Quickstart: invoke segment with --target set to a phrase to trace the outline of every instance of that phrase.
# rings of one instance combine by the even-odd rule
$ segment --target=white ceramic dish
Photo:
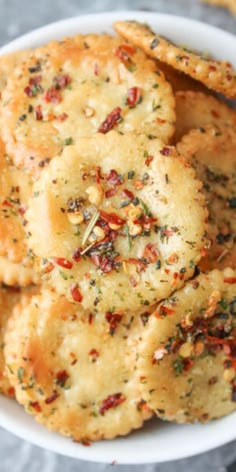
[[[0,397],[0,425],[20,437],[42,447],[70,457],[92,461],[112,463],[114,461],[127,464],[135,464],[159,462],[174,460],[201,453],[224,444],[236,438],[236,413],[232,414],[225,418],[205,425],[176,425],[150,420],[142,430],[133,433],[127,437],[108,441],[102,441],[94,444],[90,447],[84,447],[54,433],[49,432],[44,428],[36,423],[33,418],[27,415],[21,407],[11,400]],[[107,13],[83,16],[58,22],[33,31],[12,42],[0,50],[0,54],[10,52],[18,49],[38,46],[51,40],[79,33],[106,32],[112,32],[112,23],[119,19],[136,19],[148,23],[161,34],[165,35],[175,41],[203,51],[208,51],[220,59],[229,60],[236,66],[236,37],[206,24],[178,17],[154,13],[134,12],[112,12]]]

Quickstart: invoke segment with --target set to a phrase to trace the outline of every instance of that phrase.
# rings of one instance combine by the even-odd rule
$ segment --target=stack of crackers
[[[205,422],[228,414],[236,409],[236,256],[235,247],[236,209],[236,112],[217,96],[216,91],[231,99],[236,97],[236,74],[231,64],[214,60],[175,45],[151,31],[147,25],[128,21],[115,23],[114,27],[119,36],[97,35],[80,35],[51,43],[33,50],[22,51],[0,58],[0,183],[0,347],[0,389],[3,394],[12,397],[46,427],[83,443],[127,434],[155,414],[160,418],[179,423]]]

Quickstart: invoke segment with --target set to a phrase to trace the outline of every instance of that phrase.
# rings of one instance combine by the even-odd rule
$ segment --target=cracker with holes
[[[187,135],[184,136],[177,146],[178,152],[195,168],[198,177],[203,183],[203,187],[209,211],[209,222],[208,235],[211,241],[211,246],[205,257],[200,262],[200,268],[206,271],[216,268],[221,269],[228,266],[236,269],[236,164],[235,160],[236,150],[236,133],[234,129],[229,127],[216,127],[206,126],[206,127],[190,131]]]
[[[114,312],[100,313],[96,310],[86,312],[79,306],[70,302],[64,297],[57,297],[53,292],[43,291],[42,295],[33,297],[27,306],[16,308],[7,333],[5,351],[10,380],[15,389],[17,401],[25,406],[25,410],[50,429],[85,443],[90,440],[110,439],[120,435],[126,435],[133,429],[140,428],[145,420],[153,414],[141,397],[138,383],[133,375],[135,344],[143,325],[141,319],[131,313]]]
[[[231,108],[226,104],[213,96],[207,95],[205,93],[190,91],[178,91],[175,96],[176,100],[176,110],[177,120],[176,118],[175,142],[178,142],[184,134],[188,133],[191,129],[203,127],[210,124],[218,126],[223,126],[228,125],[232,127],[236,127],[236,110]]]
[[[125,40],[104,35],[90,35],[88,36],[77,36],[57,42],[53,42],[44,47],[35,50],[9,80],[7,86],[2,95],[1,120],[2,131],[8,154],[12,156],[17,167],[23,167],[28,171],[37,175],[50,159],[62,151],[64,147],[76,142],[81,137],[90,137],[96,133],[107,133],[114,128],[123,134],[132,131],[136,133],[145,132],[157,136],[167,142],[174,132],[175,104],[171,87],[157,68],[155,62],[147,58],[145,54],[132,45],[127,44]]]
[[[170,41],[155,33],[146,25],[135,21],[121,21],[114,24],[115,31],[135,46],[140,48],[148,55],[166,63],[176,69],[189,75],[193,78],[200,81],[209,88],[221,93],[225,94],[226,97],[232,98],[236,98],[236,74],[231,63],[224,61],[219,61],[203,57],[200,53],[196,53],[172,43]]]
[[[131,134],[123,136],[114,131],[105,136],[99,134],[92,139],[81,139],[79,146],[72,146],[66,149],[63,154],[53,159],[34,186],[33,193],[26,216],[28,222],[29,246],[42,262],[42,275],[60,293],[90,309],[96,306],[103,311],[112,307],[116,310],[137,309],[138,307],[152,304],[182,285],[193,274],[195,266],[199,261],[206,242],[205,234],[207,213],[205,207],[205,201],[201,191],[202,184],[196,179],[194,170],[182,159],[177,157],[175,148],[165,145],[157,139],[149,139],[146,135],[135,136]]]
[[[236,282],[236,272],[231,269],[227,269],[222,272],[215,270],[207,274],[203,274],[187,283],[184,288],[176,292],[169,298],[161,302],[154,313],[150,317],[139,347],[139,353],[136,372],[142,388],[142,395],[150,407],[154,409],[157,415],[164,419],[181,423],[204,422],[224,416],[236,410]]]

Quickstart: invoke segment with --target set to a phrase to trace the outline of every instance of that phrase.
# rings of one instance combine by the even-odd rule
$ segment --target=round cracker
[[[235,359],[236,333],[235,315],[236,311],[236,272],[231,269],[227,269],[223,272],[215,270],[208,274],[203,274],[187,283],[184,288],[177,292],[170,298],[162,302],[150,317],[138,350],[137,374],[142,388],[142,396],[161,418],[181,423],[198,421],[205,422],[228,414],[236,409],[236,363]]]
[[[18,402],[22,404],[28,413],[33,414],[37,420],[45,425],[51,430],[57,431],[78,441],[106,439],[128,434],[131,430],[141,427],[144,420],[149,418],[152,414],[150,410],[142,400],[133,374],[134,366],[133,357],[138,334],[141,328],[140,317],[134,317],[132,313],[126,314],[110,313],[112,320],[108,321],[108,316],[97,312],[86,312],[63,297],[57,297],[51,292],[44,291],[42,295],[33,297],[30,303],[22,309],[16,309],[7,334],[5,351],[10,380],[14,386]]]
[[[29,245],[36,255],[42,258],[42,276],[52,284],[58,292],[81,303],[85,308],[92,309],[96,306],[101,310],[106,310],[113,306],[115,310],[135,309],[139,306],[153,304],[184,283],[192,275],[201,255],[201,251],[206,243],[205,234],[207,214],[201,188],[201,183],[196,179],[193,169],[176,156],[175,148],[165,145],[157,139],[149,139],[144,135],[135,136],[131,134],[123,136],[114,131],[105,136],[98,135],[92,139],[81,139],[78,147],[72,146],[64,151],[63,155],[53,159],[34,187],[33,197],[30,201],[26,217],[28,221]]]
[[[97,132],[106,133],[115,128],[123,134],[129,131],[144,132],[159,137],[167,142],[174,132],[175,104],[171,87],[157,67],[155,63],[134,47],[127,44],[124,40],[106,35],[92,35],[88,36],[77,36],[58,42],[53,42],[44,47],[35,50],[28,61],[18,68],[14,76],[10,78],[2,99],[2,131],[8,153],[12,156],[17,167],[23,167],[35,174],[66,146],[75,142],[81,137],[89,137]]]
[[[203,127],[209,124],[220,126],[228,125],[234,127],[236,126],[236,111],[228,106],[226,104],[215,97],[200,92],[188,91],[180,91],[175,94],[176,102],[176,113],[177,117],[176,122],[176,129],[174,138],[176,143],[180,140],[182,136],[189,132],[191,129]]]
[[[4,287],[0,286],[0,392],[8,396],[14,396],[14,388],[11,386],[5,371],[5,360],[3,352],[4,346],[4,337],[8,320],[12,314],[13,309],[16,303],[18,303],[20,298],[20,291],[16,289],[11,289]]]
[[[200,53],[198,54],[181,47],[175,45],[168,40],[154,33],[146,24],[142,24],[135,21],[121,21],[114,24],[115,31],[135,46],[139,47],[148,55],[166,63],[171,66],[189,75],[193,78],[200,81],[209,88],[224,94],[230,98],[236,98],[236,74],[231,63],[222,61],[217,61],[203,57]]]
[[[226,8],[232,13],[235,15],[236,15],[236,5],[235,0],[201,0],[204,1],[206,3],[217,6],[224,8]]]
[[[205,257],[201,260],[199,265],[201,269],[206,271],[216,268],[221,269],[228,266],[236,268],[236,216],[235,212],[236,204],[236,164],[235,160],[236,150],[236,133],[235,129],[228,127],[215,127],[207,126],[204,128],[193,130],[183,138],[177,146],[178,153],[185,158],[195,169],[198,177],[203,183],[203,190],[205,194],[209,212],[209,222],[208,235],[211,241],[211,246]]]

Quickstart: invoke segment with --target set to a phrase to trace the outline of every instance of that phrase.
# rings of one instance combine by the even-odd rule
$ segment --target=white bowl
[[[46,449],[71,457],[86,460],[111,463],[116,460],[118,463],[133,464],[160,462],[174,460],[198,454],[214,448],[236,439],[236,412],[222,419],[203,425],[176,425],[152,420],[146,424],[144,428],[126,437],[113,440],[94,443],[90,448],[75,443],[71,440],[50,432],[34,421],[33,417],[27,415],[21,407],[12,400],[0,397],[0,425],[20,437]],[[236,37],[228,33],[203,23],[179,17],[155,13],[133,12],[111,12],[106,13],[83,16],[62,21],[43,27],[25,35],[7,45],[0,50],[0,54],[14,51],[18,49],[38,46],[49,41],[78,33],[107,32],[112,33],[112,24],[115,20],[126,19],[135,19],[148,23],[161,34],[175,41],[203,51],[208,51],[220,59],[231,61],[236,68]]]

